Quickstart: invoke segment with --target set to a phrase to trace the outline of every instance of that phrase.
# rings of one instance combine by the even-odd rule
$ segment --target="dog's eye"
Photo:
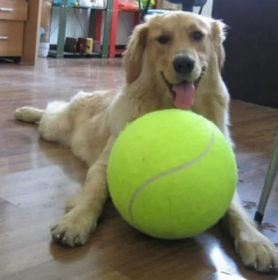
[[[171,37],[168,35],[162,35],[158,37],[157,40],[160,44],[166,44],[170,42],[171,41]]]
[[[202,40],[203,36],[204,36],[201,32],[197,31],[192,33],[192,38],[194,41],[198,41]]]

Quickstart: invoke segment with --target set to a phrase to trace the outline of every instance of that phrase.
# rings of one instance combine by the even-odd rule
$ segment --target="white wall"
[[[66,32],[66,36],[71,37],[86,37],[88,28],[89,11],[85,10],[77,9],[71,9],[68,13],[67,27]],[[117,36],[117,45],[125,45],[132,30],[133,26],[133,17],[132,13],[120,13],[119,18]],[[52,13],[50,44],[57,44],[57,37],[59,13],[59,8],[55,7]],[[202,14],[206,16],[211,16],[213,0],[208,0],[207,4],[204,6]],[[200,10],[195,8],[194,12],[198,12]]]
[[[212,13],[213,0],[208,0],[206,5],[204,7],[202,13],[202,15],[210,17]],[[195,13],[199,12],[199,8],[195,8],[194,12],[197,12]]]

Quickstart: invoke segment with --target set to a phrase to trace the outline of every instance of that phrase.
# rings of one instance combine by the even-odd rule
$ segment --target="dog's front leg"
[[[226,219],[227,225],[231,234],[235,241],[236,250],[239,254],[244,264],[256,270],[263,272],[267,272],[274,268],[277,268],[278,264],[278,258],[275,246],[258,230],[255,224],[251,220],[245,210],[241,205],[239,201],[238,195],[236,194],[233,199],[227,214]]]
[[[259,271],[264,272],[271,270],[273,268],[278,266],[278,258],[275,246],[271,242],[270,240],[261,233],[251,219],[250,219],[248,214],[241,204],[237,192],[232,201],[226,216],[225,221],[231,234],[235,241],[235,247],[245,265],[253,268]],[[228,116],[224,114],[228,111],[224,110],[221,118],[216,118],[217,114],[210,117],[220,129],[226,137],[229,142],[233,145],[232,142],[227,124]],[[221,112],[221,108],[216,108],[214,112]],[[222,121],[226,119],[226,123]]]
[[[248,214],[241,204],[237,192],[233,198],[225,219],[229,230],[231,234],[235,241],[235,246],[236,250],[239,254],[244,264],[258,271],[262,272],[266,272],[278,266],[278,257],[275,246],[271,242],[268,238],[263,235],[258,229],[255,223],[250,219]],[[232,143],[227,126],[223,131],[226,136],[227,140],[232,144]]]
[[[106,171],[107,163],[111,148],[114,142],[112,138],[110,138],[105,148],[94,165],[91,166],[88,172],[84,187],[78,195],[70,199],[68,205],[68,212],[61,218],[57,221],[55,225],[51,228],[52,238],[63,245],[66,245],[72,247],[85,244],[93,230],[95,229],[98,219],[102,212],[105,203],[108,197],[108,191],[106,181]]]

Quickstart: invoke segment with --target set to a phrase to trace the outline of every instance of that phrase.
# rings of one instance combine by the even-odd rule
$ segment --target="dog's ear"
[[[213,20],[211,24],[211,30],[212,38],[218,61],[219,69],[221,70],[224,64],[225,60],[225,53],[223,45],[224,40],[225,42],[227,31],[227,27],[222,21],[218,20]]]
[[[127,45],[127,49],[124,53],[124,58],[123,62],[126,75],[126,81],[127,83],[131,83],[136,80],[139,76],[142,68],[143,59],[143,55],[146,43],[148,30],[149,26],[148,22],[146,22],[135,27],[132,34],[130,39]]]

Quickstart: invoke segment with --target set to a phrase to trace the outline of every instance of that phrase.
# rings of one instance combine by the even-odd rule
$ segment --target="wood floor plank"
[[[244,267],[235,252],[233,243],[228,234],[219,225],[195,238],[176,242],[163,241],[150,238],[136,231],[126,224],[119,216],[111,202],[107,203],[97,230],[84,247],[72,249],[64,248],[51,243],[49,228],[51,224],[63,214],[66,199],[80,188],[85,178],[86,166],[72,155],[67,149],[39,139],[36,126],[13,121],[12,113],[17,107],[29,105],[43,107],[50,101],[60,99],[68,99],[79,90],[92,91],[98,89],[108,89],[122,86],[124,79],[121,60],[53,60],[41,59],[38,68],[1,64],[0,77],[0,280],[95,280],[198,280],[202,279],[213,280],[276,280],[278,276],[258,274]],[[231,110],[232,134],[236,144],[236,154],[240,173],[239,192],[243,204],[252,216],[256,210],[268,164],[276,131],[278,127],[278,110],[258,106],[233,100]],[[262,230],[278,247],[278,177],[267,208]]]

